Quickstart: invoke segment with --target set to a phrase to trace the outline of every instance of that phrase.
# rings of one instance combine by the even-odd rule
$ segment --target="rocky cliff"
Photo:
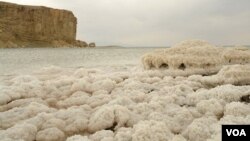
[[[0,47],[36,47],[51,46],[56,47],[67,46],[71,47],[73,46],[84,47],[88,45],[84,42],[80,41],[76,41],[77,18],[73,14],[71,11],[55,9],[50,8],[41,6],[31,6],[12,4],[13,3],[0,2]]]

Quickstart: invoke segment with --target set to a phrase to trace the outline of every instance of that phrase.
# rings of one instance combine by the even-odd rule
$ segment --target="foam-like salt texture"
[[[212,64],[220,66],[218,71],[213,75],[203,76],[191,70],[187,76],[185,70],[177,73],[173,68],[173,72],[160,69],[148,70],[144,70],[137,66],[129,68],[125,71],[121,70],[112,71],[87,68],[74,69],[52,68],[47,68],[29,75],[20,75],[6,81],[0,87],[0,139],[6,141],[31,141],[35,140],[40,141],[143,141],[159,140],[184,141],[192,140],[193,141],[202,141],[207,140],[211,141],[220,140],[220,124],[249,124],[250,118],[250,107],[249,103],[241,101],[241,97],[250,95],[250,66],[243,61],[247,55],[243,58],[235,56],[231,58],[233,63],[237,60],[241,62],[238,64],[223,64],[223,59],[218,61],[212,60],[220,57],[215,54],[214,47],[202,41],[198,42],[185,42],[174,46],[172,52],[178,52],[174,58],[178,59],[178,53],[182,51],[183,45],[187,51],[191,50],[197,52],[195,57],[201,57],[198,52],[205,46],[206,49],[211,50],[207,56],[216,57],[206,61]],[[186,60],[187,64],[192,62],[190,56],[171,63],[178,69],[178,63]],[[215,50],[222,50],[224,59],[229,57],[222,47]],[[240,52],[245,53],[246,48],[236,48]],[[204,64],[197,62],[195,63],[196,67],[200,67]]]
[[[216,73],[225,65],[242,64],[250,64],[250,49],[242,47],[228,48],[217,47],[206,42],[201,40],[187,40],[189,41],[184,41],[171,47],[167,49],[158,50],[144,55],[141,60],[143,65],[145,69],[161,69],[170,71],[175,70],[176,75],[181,75],[179,74],[186,75],[199,74],[208,75]]]

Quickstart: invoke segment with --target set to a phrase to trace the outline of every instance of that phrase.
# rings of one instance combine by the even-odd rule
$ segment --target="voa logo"
[[[246,136],[246,133],[244,129],[238,130],[240,129],[226,129],[226,132],[228,136],[232,136],[230,135],[237,136]]]

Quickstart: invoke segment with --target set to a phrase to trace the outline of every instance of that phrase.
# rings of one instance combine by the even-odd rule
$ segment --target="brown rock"
[[[12,3],[0,2],[0,39],[3,45],[1,47],[6,47],[10,42],[12,47],[15,43],[15,45],[20,46],[29,46],[33,47],[48,46],[53,46],[57,47],[66,46],[78,46],[83,47],[81,41],[76,41],[76,31],[77,19],[71,11],[55,9],[41,6],[29,6],[13,4]]]
[[[9,40],[6,44],[6,47],[9,48],[14,48],[18,47],[18,45],[10,41]]]
[[[76,46],[81,47],[88,47],[88,44],[86,42],[78,40],[76,40],[75,43]]]

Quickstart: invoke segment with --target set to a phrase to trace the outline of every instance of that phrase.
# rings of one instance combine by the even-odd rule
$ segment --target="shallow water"
[[[91,67],[116,66],[132,65],[136,65],[140,63],[140,58],[144,53],[149,52],[157,48],[146,48],[140,47],[142,48],[18,48],[4,49],[0,49],[0,75],[7,75],[19,73],[30,73],[31,71],[50,66],[56,66],[66,68]]]

